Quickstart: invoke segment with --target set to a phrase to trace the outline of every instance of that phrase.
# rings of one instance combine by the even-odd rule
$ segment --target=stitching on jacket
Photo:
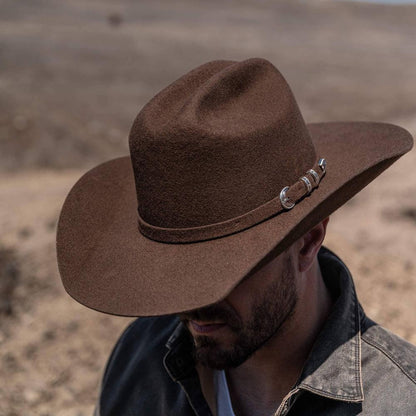
[[[342,395],[330,392],[329,394],[327,391],[315,388],[311,386],[300,383],[299,386],[300,389],[312,392],[324,397],[332,399],[339,399],[343,401],[358,403],[356,402],[362,402],[363,398],[362,397],[358,397],[351,395],[342,394]]]
[[[397,361],[386,349],[373,338],[366,334],[362,336],[363,341],[372,346],[381,352],[395,364],[414,384],[416,384],[416,379],[398,362]]]
[[[357,338],[357,342],[353,344],[354,349],[355,365],[355,378],[356,388],[360,393],[361,397],[364,397],[362,384],[361,363],[361,338],[360,334],[361,332],[360,325],[359,312],[357,302],[357,297],[353,285],[351,285],[350,289],[352,293],[353,305],[354,332],[353,336],[355,337],[355,333]]]

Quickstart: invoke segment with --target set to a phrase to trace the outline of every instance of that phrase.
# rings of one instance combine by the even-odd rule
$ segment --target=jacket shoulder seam
[[[365,335],[366,336],[362,336],[362,340],[366,342],[369,346],[370,345],[378,350],[382,353],[401,370],[403,374],[407,376],[411,382],[412,381],[416,386],[416,378],[415,378],[394,358],[391,353],[387,350],[379,343],[373,338],[371,336]]]

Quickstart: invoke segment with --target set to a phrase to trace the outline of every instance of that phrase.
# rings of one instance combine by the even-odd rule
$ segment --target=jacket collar
[[[189,377],[195,372],[195,363],[193,351],[193,342],[190,333],[183,324],[179,322],[170,336],[165,345],[168,351],[164,357],[164,365],[171,378],[176,382],[180,381]]]
[[[364,400],[361,371],[361,346],[360,323],[361,314],[363,314],[356,295],[352,278],[348,269],[345,265],[336,255],[326,248],[322,247],[318,257],[324,279],[335,300],[331,313],[318,337],[306,362],[296,387],[327,398],[351,402],[360,402]],[[193,345],[192,338],[183,323],[179,323],[166,344],[168,350],[164,362],[169,374],[174,381],[178,381],[194,372],[195,364],[192,351]]]
[[[342,261],[331,251],[323,247],[320,252],[318,257],[322,273],[326,284],[335,300],[331,313],[317,339],[302,372],[298,387],[325,397],[350,402],[361,402],[364,398],[363,393],[361,369],[361,344],[360,321],[362,311],[357,298],[352,278],[348,269]]]

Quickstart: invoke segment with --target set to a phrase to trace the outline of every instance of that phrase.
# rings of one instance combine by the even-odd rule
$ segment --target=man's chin
[[[195,352],[196,361],[202,365],[213,369],[222,370],[233,368],[237,367],[247,360],[250,354],[245,354],[241,351],[234,347],[229,348],[221,347],[220,345],[212,343],[211,345],[197,346],[196,345]]]
[[[219,370],[223,370],[231,367],[229,360],[223,353],[218,351],[214,351],[210,348],[204,347],[205,348],[200,348],[196,350],[196,358],[197,362],[206,367]]]

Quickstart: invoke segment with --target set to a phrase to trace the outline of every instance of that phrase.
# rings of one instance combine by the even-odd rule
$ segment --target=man
[[[72,189],[61,212],[57,237],[58,263],[65,289],[78,301],[94,309],[111,314],[146,317],[133,322],[119,340],[109,360],[102,382],[96,415],[238,415],[416,415],[416,348],[367,319],[357,300],[349,271],[338,257],[322,246],[329,215],[412,147],[412,137],[402,128],[388,124],[356,122],[305,124],[287,82],[273,65],[264,59],[250,59],[242,62],[214,61],[198,67],[160,92],[141,110],[130,132],[130,157],[113,160],[90,170]]]

